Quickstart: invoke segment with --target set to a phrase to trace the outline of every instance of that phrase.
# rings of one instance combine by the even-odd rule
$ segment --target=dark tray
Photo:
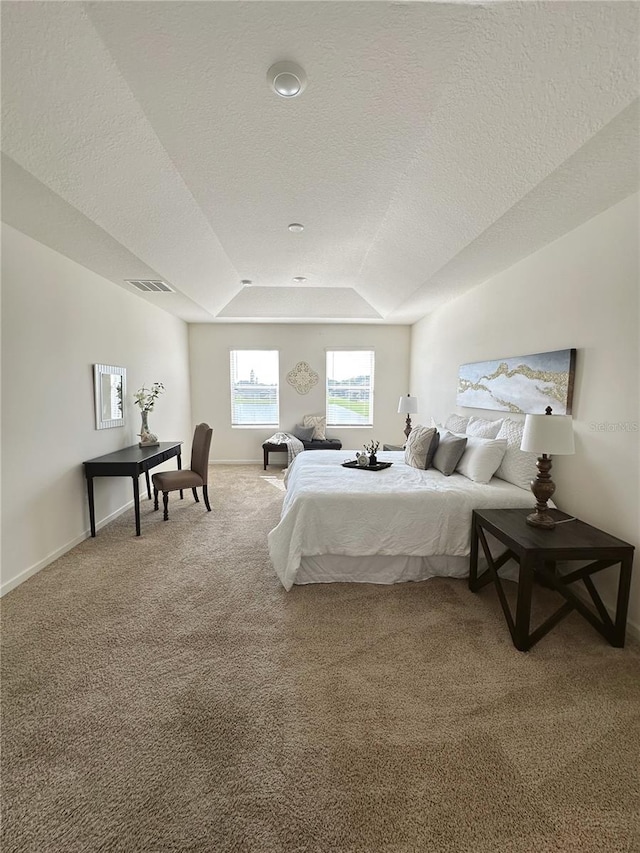
[[[362,470],[367,471],[377,471],[385,469],[391,467],[393,463],[391,462],[379,462],[374,465],[363,466],[359,465],[356,461],[351,461],[342,463],[342,467]]]

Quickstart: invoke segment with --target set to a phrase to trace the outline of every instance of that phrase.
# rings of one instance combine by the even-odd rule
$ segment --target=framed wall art
[[[544,413],[546,407],[550,405],[555,414],[571,414],[575,371],[576,349],[566,349],[557,351],[504,358],[491,361],[464,364],[460,366],[457,396],[457,405],[467,407],[498,410],[526,414]]]

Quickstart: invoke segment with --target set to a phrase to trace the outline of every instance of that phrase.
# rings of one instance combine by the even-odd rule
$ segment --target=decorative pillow
[[[438,432],[432,427],[425,427],[421,425],[416,425],[411,431],[407,439],[405,447],[405,463],[419,469],[425,469],[427,460],[434,437]]]
[[[530,483],[537,475],[537,454],[520,450],[524,426],[524,422],[505,418],[498,434],[497,438],[507,440],[507,448],[502,461],[494,475],[521,488],[530,490]]]
[[[450,476],[455,470],[465,449],[468,439],[465,437],[457,436],[445,431],[440,437],[439,444],[433,459],[432,466],[438,470],[446,476]]]
[[[477,417],[471,416],[467,425],[466,432],[467,436],[475,436],[490,439],[495,439],[503,423],[504,418],[497,420],[490,420]]]
[[[309,426],[304,426],[297,423],[295,427],[292,431],[292,434],[301,441],[311,441],[312,439],[315,428],[313,425]]]
[[[465,433],[469,418],[452,413],[447,419],[444,424],[445,429],[453,433],[461,434]]]
[[[425,469],[432,467],[433,459],[439,445],[440,435],[437,429],[433,437],[431,443],[427,452],[425,463]]]
[[[312,440],[325,440],[326,438],[325,432],[326,428],[326,416],[305,415],[303,419],[303,426],[307,427],[312,426],[314,429],[312,437]]]
[[[474,482],[485,484],[489,483],[499,466],[505,454],[507,447],[507,440],[487,439],[474,436],[468,436],[467,445],[457,467],[457,471]]]

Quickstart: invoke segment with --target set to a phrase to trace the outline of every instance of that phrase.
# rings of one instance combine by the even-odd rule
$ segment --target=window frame
[[[239,347],[229,347],[230,414],[230,424],[232,429],[253,429],[280,428],[280,350],[272,347]],[[234,385],[234,376],[233,353],[250,353],[252,352],[259,353],[275,353],[277,358],[277,377],[275,387],[275,395],[276,417],[275,421],[269,421],[246,423],[238,423],[234,422],[234,414],[237,410],[235,402],[235,395],[237,380]]]
[[[375,379],[375,367],[376,355],[375,348],[371,346],[351,347],[331,347],[325,349],[325,406],[326,426],[339,429],[372,429],[374,425]],[[369,405],[369,418],[367,423],[335,423],[329,419],[329,402],[330,398],[329,389],[329,357],[331,353],[370,353],[369,395],[368,399]]]

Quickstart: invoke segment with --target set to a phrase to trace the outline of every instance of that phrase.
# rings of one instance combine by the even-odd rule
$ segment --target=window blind
[[[374,350],[327,350],[326,363],[327,389],[326,400],[327,424],[333,426],[373,426],[374,367],[375,355]]]
[[[279,354],[277,350],[231,350],[230,356],[231,402],[231,426],[279,426]]]

